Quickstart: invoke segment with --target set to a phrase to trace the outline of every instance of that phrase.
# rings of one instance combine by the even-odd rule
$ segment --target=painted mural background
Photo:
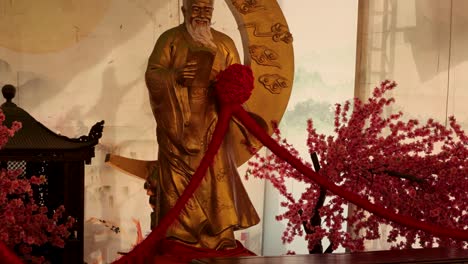
[[[322,1],[316,0],[302,0],[288,1],[279,1],[285,15],[294,38],[295,68],[295,78],[292,92],[287,110],[280,124],[280,128],[283,135],[300,153],[304,160],[311,161],[306,144],[307,133],[306,128],[308,119],[313,119],[314,125],[319,132],[327,134],[333,132],[334,105],[354,97],[354,84],[356,52],[356,38],[358,6],[358,0],[347,1],[341,0]],[[274,217],[283,211],[280,206],[281,198],[271,184],[266,183],[265,200],[263,255],[280,255],[292,251],[298,254],[308,254],[307,243],[302,239],[296,239],[290,244],[283,245],[281,241],[282,232],[286,227],[286,222],[277,222]],[[298,198],[305,187],[300,183],[290,181],[288,187]]]

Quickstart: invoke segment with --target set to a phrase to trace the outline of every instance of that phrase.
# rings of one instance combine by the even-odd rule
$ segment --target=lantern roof
[[[22,156],[27,155],[28,151],[32,155],[40,155],[60,158],[65,152],[85,150],[91,148],[92,150],[92,156],[94,156],[94,147],[98,142],[102,135],[104,121],[100,121],[93,126],[88,134],[77,138],[70,138],[56,133],[51,130],[38,121],[27,112],[12,102],[16,92],[16,88],[12,85],[5,85],[2,89],[2,93],[6,101],[0,107],[6,117],[3,124],[9,127],[15,121],[21,122],[22,126],[0,151],[0,156],[4,156],[13,154],[23,152]]]

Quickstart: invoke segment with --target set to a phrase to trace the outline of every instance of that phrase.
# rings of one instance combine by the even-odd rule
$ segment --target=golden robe
[[[175,70],[185,65],[189,49],[197,48],[201,45],[193,41],[183,23],[177,27],[167,31],[160,36],[150,57],[146,74],[146,79],[152,109],[157,125],[156,133],[159,147],[158,151],[159,171],[158,185],[160,189],[160,215],[162,216],[172,208],[184,190],[202,158],[213,133],[217,120],[217,108],[214,95],[211,87],[184,87],[175,81]],[[235,246],[233,239],[233,231],[255,225],[259,222],[259,218],[245,190],[238,174],[229,132],[205,178],[176,221],[168,230],[167,236],[198,247],[221,248]],[[239,63],[239,57],[233,41],[226,35],[212,29],[213,37],[217,47],[210,78],[213,82],[217,73],[234,63]]]

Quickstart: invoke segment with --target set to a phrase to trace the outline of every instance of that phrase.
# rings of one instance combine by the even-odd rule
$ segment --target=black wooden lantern
[[[83,263],[84,196],[84,190],[85,164],[89,164],[94,156],[94,148],[102,135],[104,121],[96,123],[91,129],[88,136],[83,136],[79,138],[69,138],[55,133],[36,120],[25,111],[12,102],[16,89],[11,85],[6,85],[1,89],[6,101],[0,107],[6,118],[4,124],[9,127],[14,120],[22,123],[22,127],[0,152],[0,163],[3,168],[12,169],[21,168],[25,177],[45,175],[48,183],[37,191],[41,203],[48,207],[50,212],[61,205],[65,206],[66,214],[74,217],[77,221],[73,228],[71,236],[63,250],[54,251],[51,256],[45,256],[55,263]]]

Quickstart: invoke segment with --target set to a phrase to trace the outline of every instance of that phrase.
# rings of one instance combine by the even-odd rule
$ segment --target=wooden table
[[[320,264],[334,263],[345,264],[363,264],[372,263],[372,264],[385,263],[468,263],[468,250],[435,248],[436,249],[415,249],[405,250],[383,251],[374,251],[354,253],[340,253],[332,254],[310,255],[281,256],[271,257],[251,257],[229,258],[202,259],[194,260],[190,263],[195,264],[305,264]]]

